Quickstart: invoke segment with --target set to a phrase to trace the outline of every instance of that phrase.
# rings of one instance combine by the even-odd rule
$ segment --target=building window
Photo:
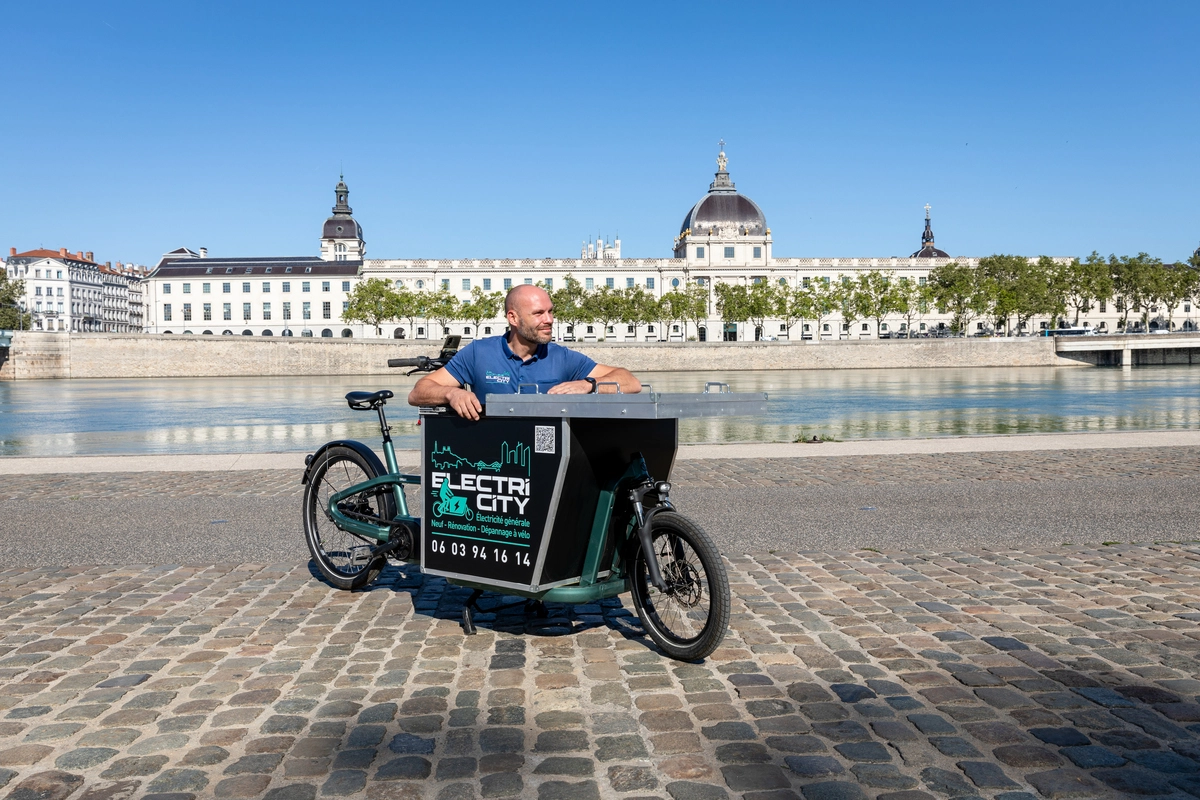
[[[251,290],[251,286],[250,282],[242,282],[242,293],[249,293]]]
[[[680,278],[673,278],[671,281],[671,285],[673,289],[677,289],[681,284]]]
[[[470,291],[471,287],[471,282],[470,278],[462,278],[462,291]]]
[[[331,302],[322,302],[322,313],[323,319],[331,319]]]
[[[264,302],[263,305],[262,316],[263,314],[263,320],[271,320],[271,304],[268,302]]]
[[[183,293],[186,294],[190,294],[190,283],[184,283],[183,286]]]
[[[211,283],[202,283],[202,293],[207,294],[211,293]]]
[[[304,302],[302,305],[302,318],[306,320],[311,319],[311,302]]]
[[[734,258],[735,247],[724,247],[724,258],[729,259]]]
[[[291,302],[284,302],[282,305],[283,320],[291,320]]]
[[[441,279],[441,289],[448,291],[450,282],[449,279]]]
[[[606,287],[610,289],[614,288],[615,281],[613,277],[609,277],[605,279],[605,283]]]
[[[484,334],[489,336],[492,332],[492,328],[489,326],[485,326],[484,330]],[[568,328],[570,327],[569,325]]]
[[[705,258],[705,247],[699,245],[696,249],[696,258]]]
[[[927,278],[925,277],[919,277],[918,280],[918,285],[923,286],[927,285]]]
[[[491,278],[483,278],[483,291],[491,291]]]
[[[183,303],[183,317],[184,321],[191,321],[192,318],[191,305],[190,303]]]
[[[1106,300],[1101,300],[1099,306],[1099,313],[1106,313]]]
[[[1189,303],[1185,303],[1183,309],[1185,314],[1186,313],[1190,313],[1191,311],[1191,304]]]
[[[546,277],[543,282],[547,291],[553,291],[554,285],[554,279],[551,277]]]
[[[761,246],[754,246],[753,249],[753,258],[757,259],[762,257],[762,250]]]
[[[531,285],[533,284],[533,280],[534,279],[527,277],[523,279],[523,284],[526,285]]]
[[[350,292],[350,281],[342,281],[342,292]]]
[[[211,303],[204,303],[203,306],[203,319],[206,321],[211,321],[212,317],[212,307]]]
[[[243,319],[247,321],[251,319],[251,303],[243,303]]]
[[[330,292],[330,281],[322,281],[322,292]]]
[[[222,284],[222,293],[231,293],[231,283],[226,282]]]
[[[634,288],[635,284],[635,278],[631,277],[626,277],[626,288]]]
[[[262,289],[263,293],[270,293],[271,286],[271,282],[264,281],[262,284]]]
[[[163,283],[163,294],[171,294],[171,285],[168,283]],[[40,273],[39,275],[36,277],[40,277]],[[40,272],[40,270],[36,272]]]
[[[342,301],[342,307],[341,311],[343,318],[349,307],[349,301]]]
[[[291,289],[290,290],[291,285],[289,281],[282,282],[282,291],[285,293],[290,293]]]
[[[172,309],[170,303],[166,303],[163,307],[163,319],[168,322],[172,321]]]
[[[652,290],[655,288],[655,277],[647,277],[645,283],[646,288]]]
[[[306,293],[310,292],[310,282],[304,281],[302,284],[302,293]]]
[[[231,303],[223,303],[223,319],[227,321],[232,320],[231,307]]]
[[[633,325],[627,325],[627,333],[630,334],[634,334],[636,333],[635,326]]]

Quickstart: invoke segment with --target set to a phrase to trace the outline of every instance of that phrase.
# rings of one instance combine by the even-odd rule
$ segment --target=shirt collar
[[[502,341],[502,348],[503,352],[507,358],[520,361],[523,363],[533,363],[531,362],[545,359],[548,353],[548,344],[540,344],[528,362],[524,362],[519,356],[514,353],[509,345],[508,336],[510,334],[506,334],[501,337]]]

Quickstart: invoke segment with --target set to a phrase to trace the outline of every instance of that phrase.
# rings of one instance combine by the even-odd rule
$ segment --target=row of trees
[[[566,325],[599,324],[604,332],[612,324],[660,325],[660,330],[674,322],[680,323],[686,336],[688,322],[701,326],[708,317],[708,293],[705,287],[692,285],[657,298],[641,287],[632,287],[619,290],[605,286],[588,291],[577,281],[569,277],[561,288],[550,291],[557,323]],[[380,278],[371,278],[359,284],[349,296],[342,320],[372,325],[379,336],[383,324],[404,321],[408,322],[410,338],[417,319],[433,322],[444,328],[452,321],[470,322],[477,333],[481,323],[503,317],[503,294],[474,288],[469,300],[459,300],[446,289],[435,291],[413,291]]]
[[[21,312],[19,305],[24,294],[24,280],[10,280],[6,272],[0,263],[0,329],[29,329],[31,325],[31,315],[27,312]]]
[[[763,331],[768,320],[779,321],[789,336],[796,324],[813,321],[818,332],[826,319],[837,315],[846,326],[860,320],[873,320],[878,332],[887,318],[900,318],[910,332],[917,321],[932,310],[953,316],[952,327],[964,334],[972,321],[985,319],[995,331],[1017,332],[1028,328],[1035,316],[1057,321],[1073,312],[1074,321],[1109,300],[1121,316],[1117,327],[1125,330],[1135,317],[1147,329],[1151,314],[1165,313],[1167,326],[1172,328],[1174,311],[1185,301],[1200,295],[1200,254],[1185,263],[1167,264],[1146,254],[1104,258],[1096,253],[1061,264],[1046,256],[1033,260],[1023,256],[995,255],[981,259],[977,268],[953,262],[932,269],[926,283],[875,269],[852,277],[820,278],[795,283],[714,284],[716,311],[725,323],[750,322]],[[568,325],[599,324],[602,337],[610,324],[658,325],[660,339],[671,324],[678,323],[687,339],[690,325],[697,329],[711,316],[709,286],[691,283],[656,298],[642,287],[586,289],[569,276],[560,288],[550,291],[558,323]],[[444,328],[452,321],[471,322],[477,332],[482,323],[502,317],[503,294],[473,289],[470,299],[461,302],[447,290],[415,292],[374,277],[357,285],[342,318],[374,326],[378,336],[384,323],[407,321],[410,335],[417,320],[436,322]]]
[[[1094,252],[1087,257],[1060,264],[1045,256],[1033,261],[1023,256],[995,255],[982,259],[976,269],[953,262],[933,269],[929,277],[932,296],[940,311],[953,313],[955,329],[964,330],[973,319],[987,319],[997,331],[1020,331],[1036,316],[1058,319],[1073,313],[1073,324],[1078,325],[1081,316],[1111,300],[1120,316],[1117,329],[1126,330],[1135,317],[1144,331],[1150,327],[1150,314],[1165,314],[1167,328],[1173,327],[1173,316],[1180,305],[1200,294],[1200,253],[1183,263],[1166,263],[1143,252],[1131,257],[1110,255],[1107,259]]]

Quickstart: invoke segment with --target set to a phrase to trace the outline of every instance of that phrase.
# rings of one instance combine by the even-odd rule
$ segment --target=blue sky
[[[0,9],[4,39],[0,175],[5,191],[0,246],[91,249],[99,259],[152,263],[169,248],[207,246],[213,256],[314,254],[341,168],[372,258],[575,257],[582,238],[620,233],[626,257],[667,257],[682,218],[711,182],[718,139],[725,138],[732,179],[764,209],[778,256],[893,256],[918,249],[925,202],[932,206],[938,245],[954,254],[1019,253],[1065,255],[1147,252],[1168,259],[1186,257],[1200,242],[1200,61],[1195,56],[1200,3],[1041,2],[1033,3],[429,3],[5,3]]]

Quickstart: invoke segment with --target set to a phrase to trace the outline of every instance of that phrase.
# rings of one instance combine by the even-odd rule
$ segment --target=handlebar
[[[457,336],[447,336],[443,342],[440,353],[436,357],[418,356],[414,358],[402,358],[388,359],[387,363],[389,367],[411,368],[408,375],[418,372],[433,372],[445,366],[458,350],[461,337]]]

